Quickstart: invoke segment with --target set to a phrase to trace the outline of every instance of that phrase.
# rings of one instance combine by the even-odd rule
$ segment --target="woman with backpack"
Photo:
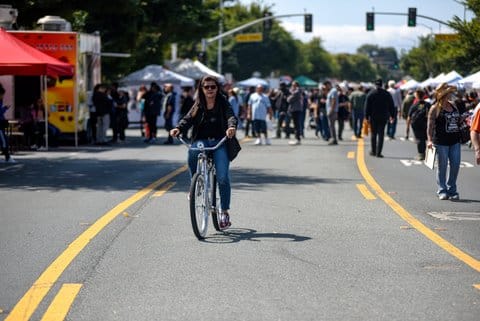
[[[429,149],[435,147],[436,151],[438,165],[436,175],[436,182],[438,187],[437,194],[440,200],[458,200],[459,196],[456,183],[459,171],[461,158],[460,125],[464,120],[462,115],[465,110],[461,110],[462,106],[457,107],[454,103],[456,99],[455,95],[456,87],[443,83],[436,88],[435,95],[437,100],[428,113],[427,132],[428,141],[427,146]],[[447,178],[447,168],[449,164],[448,181]]]
[[[415,92],[415,99],[416,103],[411,106],[408,112],[407,121],[406,136],[408,140],[410,128],[411,127],[416,140],[417,148],[417,153],[416,160],[424,160],[425,156],[427,136],[427,117],[431,104],[424,100],[425,96],[424,89],[418,88]]]

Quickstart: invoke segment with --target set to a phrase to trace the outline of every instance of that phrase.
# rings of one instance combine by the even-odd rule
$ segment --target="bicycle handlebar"
[[[217,149],[225,142],[228,137],[226,136],[223,137],[215,146],[211,147],[203,147],[205,146],[199,147],[192,147],[192,144],[187,143],[181,136],[177,136],[178,139],[191,150],[194,151],[212,151]]]

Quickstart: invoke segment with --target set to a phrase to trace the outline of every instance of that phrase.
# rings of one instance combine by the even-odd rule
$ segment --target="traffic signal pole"
[[[437,22],[437,23],[445,25],[445,26],[449,26],[449,24],[448,23],[435,18],[429,17],[424,15],[416,14],[417,17],[419,17],[433,21]],[[408,16],[408,13],[403,13],[385,12],[372,12],[376,15],[395,15]]]
[[[205,52],[207,45],[218,40],[220,40],[235,33],[245,29],[249,27],[267,20],[282,18],[292,17],[297,16],[304,16],[309,13],[302,13],[300,14],[292,14],[272,16],[266,16],[249,22],[231,30],[224,32],[220,32],[217,36],[210,38],[206,39],[202,39],[202,52]],[[217,66],[217,72],[221,73],[221,68],[222,54],[221,50],[218,50],[218,55],[217,59],[219,62]],[[220,31],[224,31],[221,28]]]

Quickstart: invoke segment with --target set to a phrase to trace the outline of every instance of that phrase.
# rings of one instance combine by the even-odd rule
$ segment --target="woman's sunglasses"
[[[204,85],[203,88],[207,90],[213,90],[217,89],[217,86],[215,85]]]

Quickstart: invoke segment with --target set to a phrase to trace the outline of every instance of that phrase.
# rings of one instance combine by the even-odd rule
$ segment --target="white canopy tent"
[[[434,83],[438,81],[440,79],[446,75],[443,73],[442,73],[433,78],[431,77],[419,84],[423,88],[425,88],[429,86],[435,86]]]
[[[181,59],[183,60],[178,60],[166,62],[166,67],[177,73],[195,80],[200,80],[203,76],[210,75],[216,77],[220,83],[224,83],[226,78],[222,75],[211,69],[197,60],[193,61],[189,59]]]
[[[420,87],[420,83],[417,81],[413,79],[411,79],[407,81],[407,82],[400,86],[400,89],[403,90],[408,90],[417,89],[415,88]]]
[[[173,117],[174,123],[176,123],[178,119],[180,106],[180,96],[182,91],[181,87],[192,87],[196,84],[193,78],[186,77],[166,69],[159,65],[149,65],[144,68],[134,72],[119,80],[119,83],[128,91],[134,93],[137,91],[139,86],[143,85],[149,88],[151,83],[155,82],[160,86],[164,85],[168,83],[172,84],[174,88],[175,100],[175,113]],[[139,109],[129,113],[129,118],[131,122],[140,122],[141,113]],[[164,126],[164,120],[163,115],[159,115],[157,122],[158,127]]]
[[[432,83],[433,86],[436,86],[442,83],[447,83],[451,85],[457,85],[459,81],[463,78],[459,73],[454,70],[450,72],[442,77],[436,78]]]
[[[269,87],[269,83],[265,80],[261,78],[256,77],[252,77],[238,82],[237,81],[236,86],[247,88],[245,87],[256,87],[257,85],[261,85],[265,87]]]
[[[166,69],[159,65],[149,65],[144,68],[134,72],[126,76],[119,81],[122,86],[130,87],[144,85],[148,86],[151,82],[155,82],[160,85],[168,83],[182,87],[193,87],[195,83],[194,79],[187,77]]]
[[[480,71],[477,72],[466,77],[459,81],[459,84],[463,86],[467,89],[473,88],[473,84],[478,83],[480,83]]]

